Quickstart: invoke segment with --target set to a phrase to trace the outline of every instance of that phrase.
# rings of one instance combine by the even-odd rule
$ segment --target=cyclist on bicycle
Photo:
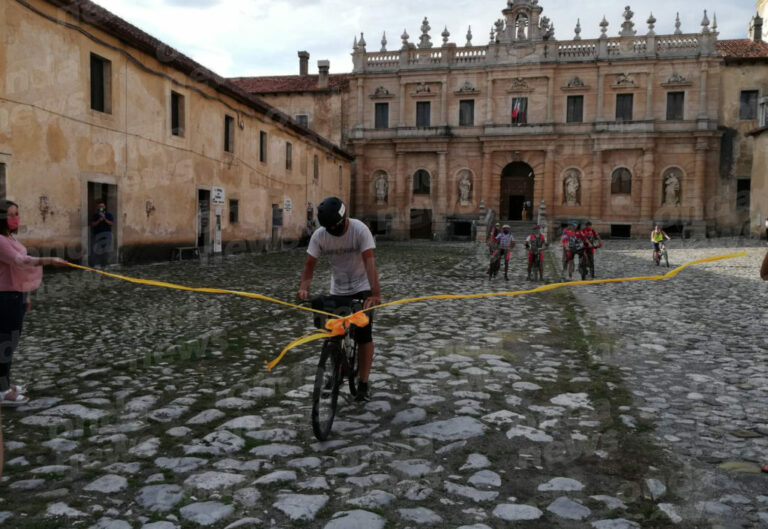
[[[574,221],[570,226],[563,230],[561,238],[561,244],[563,248],[563,265],[562,276],[565,277],[566,268],[568,271],[569,280],[572,278],[574,260],[574,256],[580,252],[584,245],[583,234],[580,229],[578,222]]]
[[[602,241],[597,231],[593,229],[591,221],[588,221],[583,231],[583,235],[588,244],[587,245],[587,251],[589,259],[591,275],[592,279],[594,279],[594,258],[596,249],[602,247]]]
[[[364,309],[381,304],[381,292],[374,257],[375,243],[370,231],[364,223],[356,219],[350,219],[345,205],[338,197],[328,197],[319,204],[317,210],[318,221],[322,227],[314,232],[309,242],[306,261],[301,276],[297,297],[302,300],[309,298],[309,291],[318,259],[325,254],[329,257],[331,269],[331,294],[344,302],[360,299],[364,300]],[[359,386],[357,396],[358,401],[371,400],[368,381],[374,354],[374,346],[372,336],[373,312],[367,312],[371,322],[365,327],[356,329],[355,339],[358,344],[359,372]]]
[[[525,246],[528,250],[528,280],[532,280],[531,273],[534,263],[539,270],[540,276],[543,280],[543,249],[546,244],[546,237],[540,232],[541,228],[539,225],[535,225],[531,234],[525,239]]]
[[[650,239],[653,244],[654,251],[653,256],[654,261],[657,261],[659,258],[660,244],[665,240],[671,240],[671,238],[661,229],[659,225],[655,225],[654,230],[652,231]]]
[[[495,237],[498,244],[498,248],[494,253],[494,257],[499,252],[503,252],[505,263],[505,269],[504,276],[505,280],[508,280],[508,272],[511,250],[515,245],[514,236],[512,235],[510,226],[505,224],[502,228],[502,232]]]

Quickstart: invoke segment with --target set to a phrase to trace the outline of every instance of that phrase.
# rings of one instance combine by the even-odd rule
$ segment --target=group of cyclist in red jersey
[[[578,222],[573,222],[564,229],[561,236],[561,243],[563,251],[563,280],[567,269],[569,279],[573,278],[574,258],[577,256],[584,261],[584,270],[588,270],[594,279],[594,259],[596,249],[602,247],[602,240],[599,234],[592,226],[591,222],[587,222],[583,230]],[[516,244],[509,225],[497,223],[491,230],[489,241],[491,260],[488,271],[489,279],[494,277],[494,263],[498,263],[503,256],[505,264],[504,277],[508,281],[508,273],[511,251]],[[533,280],[532,272],[543,281],[543,250],[548,244],[546,238],[539,225],[535,225],[523,243],[528,251],[528,259],[527,280]]]

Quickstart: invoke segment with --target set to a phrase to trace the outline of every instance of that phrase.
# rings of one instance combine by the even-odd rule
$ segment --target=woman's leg
[[[17,346],[21,335],[25,308],[24,305],[24,295],[19,292],[2,292],[0,295],[0,391],[6,391],[10,389],[10,376],[13,353]]]

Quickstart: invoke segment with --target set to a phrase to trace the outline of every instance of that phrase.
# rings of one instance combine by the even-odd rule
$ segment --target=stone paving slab
[[[32,385],[30,406],[3,412],[7,464],[0,496],[2,525],[24,529],[76,519],[80,527],[152,528],[292,526],[328,528],[452,526],[501,528],[513,523],[535,528],[712,527],[756,526],[768,518],[764,475],[749,473],[766,454],[768,378],[763,284],[754,278],[763,250],[749,247],[749,258],[686,270],[677,280],[654,284],[603,285],[514,298],[419,303],[377,312],[373,402],[360,405],[343,395],[331,440],[319,444],[312,435],[309,419],[311,387],[319,344],[297,348],[270,374],[263,367],[287,342],[311,329],[311,317],[250,300],[152,289],[79,273],[50,274],[30,313],[15,367],[15,374]],[[523,251],[515,250],[510,282],[483,276],[487,251],[473,244],[383,243],[376,254],[386,300],[438,293],[472,293],[526,288]],[[217,286],[291,299],[304,254],[298,250],[280,254],[239,256],[202,264],[187,262],[121,269],[119,273],[193,285]],[[645,275],[655,271],[644,242],[609,242],[599,256],[598,275]],[[726,242],[669,247],[675,262],[731,251]],[[550,252],[546,276],[555,281],[559,254]],[[328,284],[328,270],[320,266],[315,288]],[[87,308],[91,300],[100,299],[98,311]]]

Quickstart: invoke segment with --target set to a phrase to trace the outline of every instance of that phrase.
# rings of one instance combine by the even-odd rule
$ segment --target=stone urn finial
[[[467,42],[466,43],[466,47],[470,47],[472,46],[472,42],[473,34],[472,36],[471,26],[469,26],[468,29],[468,31],[466,35]]]

